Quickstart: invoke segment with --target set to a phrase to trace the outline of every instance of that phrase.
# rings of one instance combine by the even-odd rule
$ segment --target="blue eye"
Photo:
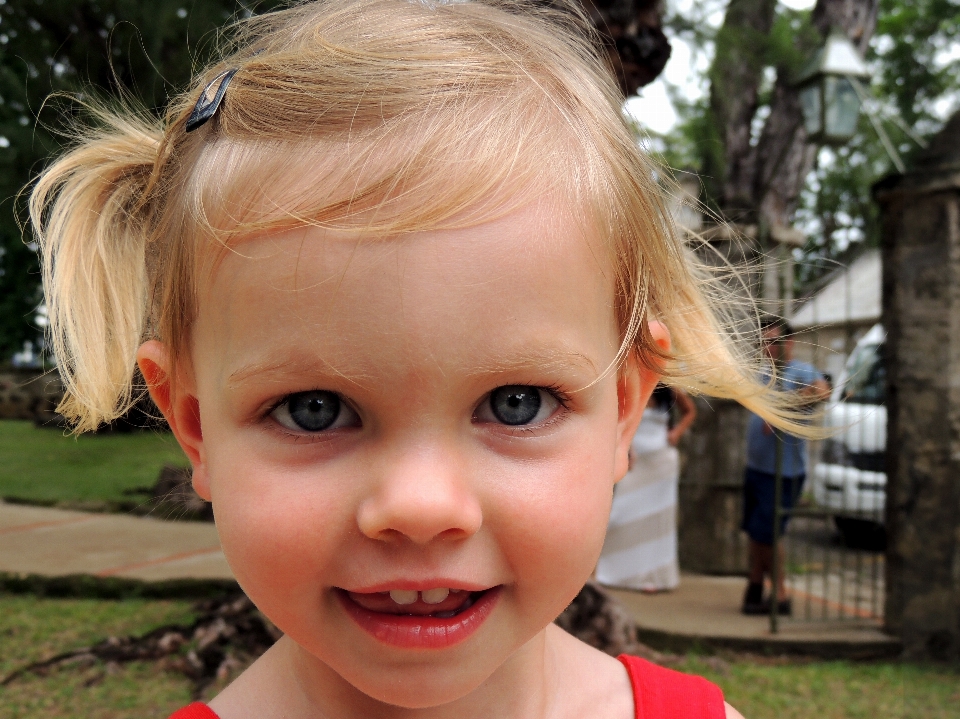
[[[555,397],[544,390],[532,386],[510,385],[495,389],[477,413],[479,419],[492,421],[485,410],[489,409],[489,413],[494,421],[511,426],[520,426],[543,421],[551,416],[559,405]]]
[[[314,433],[346,426],[359,425],[359,418],[356,414],[336,393],[322,390],[294,393],[288,397],[270,414],[275,420],[288,429]]]

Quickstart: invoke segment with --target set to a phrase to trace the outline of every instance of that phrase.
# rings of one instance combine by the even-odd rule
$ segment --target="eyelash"
[[[528,385],[530,386],[548,393],[552,395],[559,403],[563,409],[568,409],[571,401],[570,395],[562,390],[558,385],[548,385],[544,386],[538,385]]]

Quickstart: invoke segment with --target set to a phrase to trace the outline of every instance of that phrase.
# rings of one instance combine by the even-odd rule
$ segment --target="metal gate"
[[[821,422],[830,431],[827,439],[810,443],[807,480],[784,537],[785,570],[795,618],[811,620],[861,620],[878,623],[883,617],[886,533],[884,523],[886,477],[885,462],[887,419],[885,401],[886,383],[885,336],[880,317],[880,255],[870,250],[826,277],[819,290],[795,307],[791,319],[795,332],[795,356],[812,364],[829,376],[833,394],[821,409]]]

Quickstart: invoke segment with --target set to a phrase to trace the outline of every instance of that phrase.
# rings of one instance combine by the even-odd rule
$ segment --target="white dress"
[[[606,537],[596,572],[597,581],[608,586],[651,591],[674,589],[679,583],[676,524],[679,466],[679,453],[667,441],[669,412],[648,406],[632,442],[632,467],[616,487]]]

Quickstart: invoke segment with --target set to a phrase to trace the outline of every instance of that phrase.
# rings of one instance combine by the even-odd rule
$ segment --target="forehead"
[[[201,264],[208,248],[232,244],[253,235],[294,229],[308,222],[343,231],[367,230],[371,233],[390,236],[477,224],[532,203],[543,197],[560,197],[599,226],[608,222],[605,201],[610,192],[607,167],[594,143],[576,133],[549,103],[535,102],[525,95],[517,98],[510,113],[502,113],[502,103],[476,100],[458,103],[456,107],[409,113],[367,127],[361,123],[344,129],[329,128],[320,136],[274,140],[222,137],[196,146],[184,164],[191,167],[183,187],[187,229],[200,244]],[[217,241],[204,247],[211,236]]]
[[[466,228],[415,233],[389,238],[332,232],[311,226],[244,241],[227,254],[202,293],[195,335],[196,350],[217,365],[221,380],[277,365],[328,365],[361,381],[388,373],[468,373],[477,367],[491,368],[503,357],[535,357],[544,362],[573,360],[597,374],[615,357],[618,346],[611,264],[599,242],[555,202],[544,201],[531,204],[492,221]]]

